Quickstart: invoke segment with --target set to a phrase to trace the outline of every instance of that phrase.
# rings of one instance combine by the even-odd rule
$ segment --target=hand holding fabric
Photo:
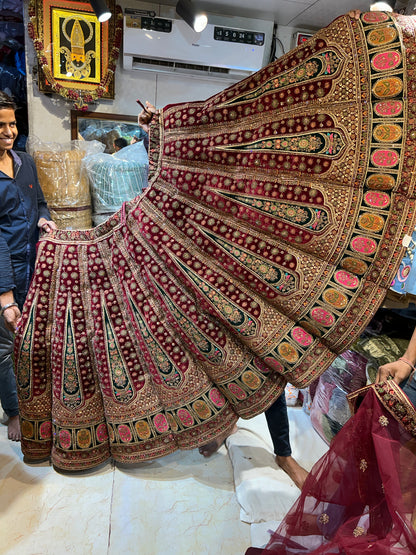
[[[9,331],[14,332],[16,331],[20,322],[21,316],[20,309],[16,306],[11,306],[5,310],[4,309],[3,315],[6,327]]]
[[[146,101],[146,108],[139,113],[138,118],[138,123],[144,131],[148,133],[149,131],[149,126],[155,114],[159,113],[158,112],[155,107],[150,102]]]
[[[399,360],[383,365],[379,367],[376,379],[376,383],[383,382],[389,379],[393,379],[398,385],[409,376],[413,368],[407,363],[399,359]]]
[[[41,229],[45,232],[49,233],[54,230],[58,229],[57,226],[54,221],[50,220],[45,220],[47,219],[43,217],[41,218],[40,218],[37,225]]]

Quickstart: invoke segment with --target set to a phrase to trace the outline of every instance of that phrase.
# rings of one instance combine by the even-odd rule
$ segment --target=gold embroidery
[[[361,459],[360,464],[360,470],[363,472],[365,472],[368,466],[368,464],[366,460],[365,459]]]
[[[326,513],[322,513],[319,518],[319,522],[321,522],[323,524],[327,524],[329,521],[330,520],[328,515]]]
[[[380,425],[384,427],[388,426],[389,422],[389,421],[387,417],[383,415],[384,416],[380,416],[379,421]]]
[[[353,533],[354,537],[358,537],[359,536],[365,535],[365,529],[361,527],[358,526],[354,529]]]

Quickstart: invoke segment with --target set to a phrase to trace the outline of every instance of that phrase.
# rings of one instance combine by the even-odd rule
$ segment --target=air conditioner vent
[[[145,69],[147,65],[153,69],[156,66],[162,70],[164,68],[170,71],[186,72],[188,71],[191,73],[200,72],[206,74],[218,74],[225,75],[230,73],[230,69],[211,66],[206,66],[198,64],[194,64],[172,61],[139,57],[133,56],[133,69]]]

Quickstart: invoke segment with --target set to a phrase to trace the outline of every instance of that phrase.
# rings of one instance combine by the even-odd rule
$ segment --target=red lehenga
[[[415,227],[416,68],[415,19],[373,12],[356,20],[344,15],[301,46],[250,77],[205,101],[166,106],[151,131],[151,174],[149,190],[127,204],[105,224],[88,231],[59,231],[40,240],[36,268],[16,342],[16,371],[21,418],[23,454],[31,460],[51,455],[56,467],[75,470],[91,467],[109,458],[131,462],[163,456],[178,448],[195,448],[231,428],[239,416],[247,418],[265,410],[283,390],[287,381],[302,388],[318,377],[337,355],[345,351],[371,318],[384,297],[403,256],[402,237]]]
[[[388,382],[355,392],[350,397],[353,406],[365,396],[355,415],[348,421],[332,441],[330,449],[314,466],[305,483],[300,496],[264,549],[250,548],[245,555],[339,554],[360,555],[367,553],[378,555],[408,555],[416,553],[416,412],[408,399],[394,382]]]

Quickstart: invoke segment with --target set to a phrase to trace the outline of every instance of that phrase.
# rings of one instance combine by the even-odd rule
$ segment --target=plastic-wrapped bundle
[[[38,139],[31,137],[27,147],[36,162],[39,181],[49,207],[52,218],[60,229],[87,229],[92,227],[92,212],[90,188],[87,176],[82,172],[81,163],[83,158],[89,154],[101,152],[104,147],[97,141],[88,142],[75,140],[65,143],[43,143]]]
[[[310,412],[311,421],[314,428],[324,440],[329,444],[334,437],[351,416],[347,395],[352,392],[357,390],[366,385],[366,358],[358,353],[351,351],[347,351],[336,358],[332,364],[322,375],[319,380],[314,396]]]
[[[112,155],[101,153],[84,158],[83,165],[89,178],[93,203],[93,220],[95,225],[100,224],[120,208],[124,202],[133,199],[142,192],[143,188],[147,186],[148,174],[148,157],[142,141],[124,148]]]

